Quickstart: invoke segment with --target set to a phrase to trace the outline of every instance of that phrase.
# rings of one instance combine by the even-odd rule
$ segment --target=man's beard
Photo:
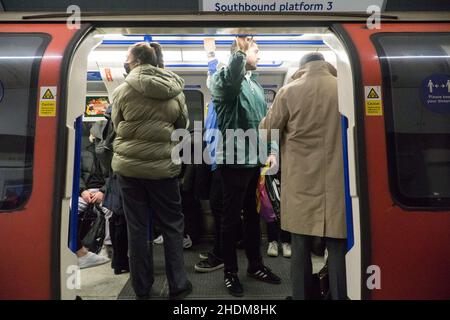
[[[247,71],[252,71],[257,69],[256,64],[252,64],[246,63],[246,66],[245,67]]]

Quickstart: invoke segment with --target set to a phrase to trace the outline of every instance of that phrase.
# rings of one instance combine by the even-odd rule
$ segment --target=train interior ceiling
[[[72,59],[72,72],[70,76],[76,77],[87,56],[87,65],[85,79],[87,85],[69,87],[69,97],[67,127],[72,127],[76,117],[83,115],[83,134],[86,138],[92,123],[103,119],[102,113],[111,100],[112,91],[124,80],[124,64],[129,46],[137,42],[152,41],[160,43],[163,49],[165,67],[183,77],[185,81],[185,93],[192,130],[193,121],[204,121],[205,108],[211,96],[206,86],[208,66],[208,58],[203,46],[203,39],[210,36],[216,40],[216,56],[223,65],[227,64],[230,53],[230,46],[236,34],[252,34],[260,49],[260,60],[258,66],[258,78],[264,89],[267,104],[270,106],[277,92],[299,67],[299,62],[303,55],[309,52],[321,52],[327,61],[338,69],[338,73],[340,98],[339,104],[343,105],[341,99],[343,90],[352,90],[351,77],[347,54],[337,38],[328,28],[304,27],[293,29],[272,28],[268,29],[199,29],[111,28],[98,29],[87,36]],[[185,265],[189,276],[194,285],[194,292],[189,298],[203,299],[207,298],[230,299],[223,285],[223,275],[221,270],[208,274],[194,273],[194,265],[198,260],[198,253],[209,249],[213,232],[213,219],[207,201],[202,201],[200,217],[201,221],[201,242],[185,251]],[[75,293],[85,299],[127,299],[133,296],[128,274],[114,275],[109,263],[101,266],[81,270],[81,289]],[[291,293],[290,284],[289,260],[280,255],[276,258],[266,257],[267,241],[265,237],[266,225],[262,223],[263,238],[261,252],[268,265],[282,275],[284,285],[277,287],[251,282],[246,288],[246,298],[283,299]],[[152,291],[156,298],[164,298],[167,294],[167,283],[165,279],[163,252],[160,246],[154,245],[155,281]],[[313,266],[316,273],[323,265],[323,257],[313,257]],[[62,253],[62,266],[70,263],[74,258],[67,251]],[[246,263],[242,249],[239,253],[241,270],[245,270]],[[80,104],[80,88],[86,88],[83,108]],[[350,111],[341,110],[350,120],[353,116]],[[353,105],[351,93],[348,97],[347,108]],[[70,151],[67,171],[71,170]],[[69,141],[69,149],[73,147],[73,140]],[[68,186],[72,177],[68,174]],[[69,79],[70,84],[78,83]]]

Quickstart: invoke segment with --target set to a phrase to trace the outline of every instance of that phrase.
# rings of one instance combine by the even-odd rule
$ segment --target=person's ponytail
[[[131,48],[131,52],[136,59],[140,64],[149,64],[156,67],[164,68],[164,64],[162,50],[161,46],[157,43],[152,42],[152,43],[143,42],[135,44]]]
[[[163,58],[162,49],[161,45],[155,42],[152,42],[148,45],[154,49],[156,56],[156,61],[157,65],[156,66],[160,68],[164,68],[164,62]]]

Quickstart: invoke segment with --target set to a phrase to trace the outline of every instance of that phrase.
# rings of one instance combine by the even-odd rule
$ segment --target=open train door
[[[365,24],[346,24],[334,26],[334,30],[345,44],[351,59],[355,92],[356,129],[355,137],[359,201],[359,214],[361,249],[361,298],[372,299],[450,299],[450,96],[450,23],[382,23],[380,29],[369,30]]]
[[[67,137],[69,133],[66,124],[69,68],[75,49],[90,27],[82,24],[80,29],[71,29],[64,23],[41,24],[35,23],[2,23],[0,27],[0,254],[0,299],[41,299],[60,298],[64,295],[60,289],[65,286],[60,275],[64,272],[60,263],[63,242],[67,250],[67,234],[64,241],[61,241],[61,213],[62,199],[66,197],[64,188],[66,177]],[[86,77],[85,67],[82,77]]]

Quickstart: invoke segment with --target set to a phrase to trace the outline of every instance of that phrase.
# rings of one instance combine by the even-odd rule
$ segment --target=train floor
[[[193,283],[193,291],[186,299],[284,299],[291,294],[290,267],[290,259],[283,257],[280,249],[279,257],[267,257],[267,241],[263,239],[261,249],[264,259],[264,263],[282,278],[282,283],[278,285],[268,284],[255,280],[246,276],[247,263],[244,250],[238,250],[239,275],[245,294],[243,298],[236,298],[229,295],[223,283],[223,268],[209,273],[199,273],[194,270],[194,266],[199,260],[199,253],[207,251],[211,248],[211,243],[204,242],[185,250],[185,262],[188,278]],[[76,294],[83,299],[134,299],[134,294],[129,277],[129,273],[114,275],[109,263],[97,267],[81,270],[81,288]],[[163,245],[154,245],[154,271],[155,281],[153,285],[151,295],[152,299],[167,299],[168,293],[168,287],[165,275]],[[324,265],[323,258],[312,255],[313,271],[318,272]]]

